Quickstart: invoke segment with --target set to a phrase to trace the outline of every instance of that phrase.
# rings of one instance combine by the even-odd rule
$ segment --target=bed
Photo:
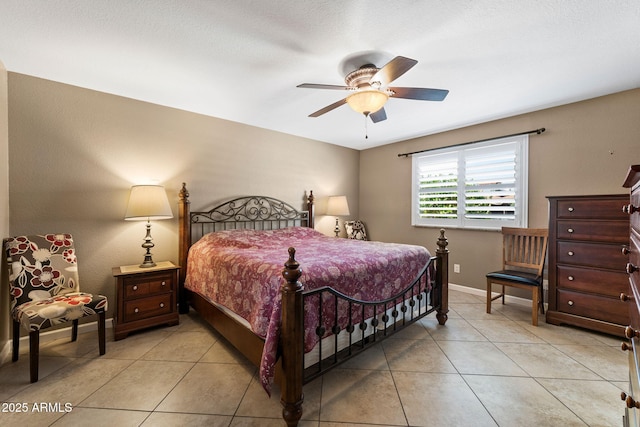
[[[179,254],[181,266],[179,289],[180,313],[186,313],[191,306],[215,329],[260,369],[260,379],[267,393],[273,381],[279,381],[284,422],[295,427],[302,415],[303,385],[400,330],[434,312],[439,323],[445,325],[448,309],[448,241],[441,229],[435,257],[421,246],[342,239],[325,236],[314,230],[314,197],[312,192],[305,196],[306,210],[300,210],[281,200],[264,196],[237,197],[206,211],[190,212],[189,191],[184,183],[179,196]]]

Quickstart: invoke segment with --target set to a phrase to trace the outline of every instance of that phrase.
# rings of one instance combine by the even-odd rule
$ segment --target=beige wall
[[[7,236],[9,232],[9,187],[8,154],[8,103],[7,72],[2,62],[0,60],[0,236]],[[0,313],[3,313],[3,318],[0,322],[0,364],[8,355],[9,326],[10,322],[4,320],[7,316],[4,313],[9,313],[9,291],[4,276],[5,272],[4,269],[0,269]]]
[[[546,133],[530,136],[529,179],[529,226],[545,228],[548,224],[548,204],[545,196],[626,193],[621,186],[630,164],[640,164],[640,88],[590,100],[544,110],[362,151],[360,157],[360,217],[367,222],[369,235],[374,239],[421,244],[433,250],[438,233],[437,229],[411,227],[410,222],[411,158],[399,158],[397,154],[500,136],[545,127]],[[481,289],[485,288],[485,273],[501,266],[501,238],[498,232],[479,231],[447,230],[450,243],[450,267],[455,263],[461,264],[461,273],[456,274],[450,269],[450,282]]]
[[[343,194],[348,195],[352,214],[358,215],[358,151],[213,118],[14,73],[8,73],[9,99],[10,233],[71,232],[76,239],[82,289],[107,294],[111,307],[108,317],[113,315],[115,296],[111,270],[113,266],[137,264],[143,261],[142,241],[145,233],[144,222],[123,221],[130,186],[155,180],[165,186],[176,216],[177,194],[183,181],[188,184],[193,210],[206,208],[208,202],[240,195],[263,194],[282,199],[302,209],[305,191],[313,190],[317,202],[316,228],[328,234],[332,232],[333,218],[321,216],[328,195]],[[177,219],[153,222],[154,260],[177,260]]]

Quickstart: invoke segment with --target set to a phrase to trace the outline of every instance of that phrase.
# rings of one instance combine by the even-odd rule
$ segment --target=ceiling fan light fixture
[[[356,112],[367,115],[378,111],[384,106],[389,97],[389,95],[385,92],[377,90],[361,90],[349,95],[346,99],[347,104]]]

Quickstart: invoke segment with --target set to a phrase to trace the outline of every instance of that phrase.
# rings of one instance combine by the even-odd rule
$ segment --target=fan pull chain
[[[368,117],[369,113],[366,112],[362,115],[364,115],[365,125],[365,139],[368,139]]]

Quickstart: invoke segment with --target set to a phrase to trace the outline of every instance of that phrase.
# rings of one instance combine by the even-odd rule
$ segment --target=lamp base
[[[147,268],[154,267],[157,265],[151,258],[151,254],[147,255],[145,255],[145,258],[142,264],[139,265],[140,268]]]
[[[150,232],[151,226],[150,221],[148,221],[146,227],[146,234],[144,243],[141,246],[146,249],[145,257],[143,263],[138,266],[141,268],[146,268],[155,267],[156,263],[152,259],[152,255],[150,251],[154,246]]]
[[[335,237],[339,237],[340,230],[339,225],[339,220],[336,216],[336,221],[335,230],[334,228]]]

